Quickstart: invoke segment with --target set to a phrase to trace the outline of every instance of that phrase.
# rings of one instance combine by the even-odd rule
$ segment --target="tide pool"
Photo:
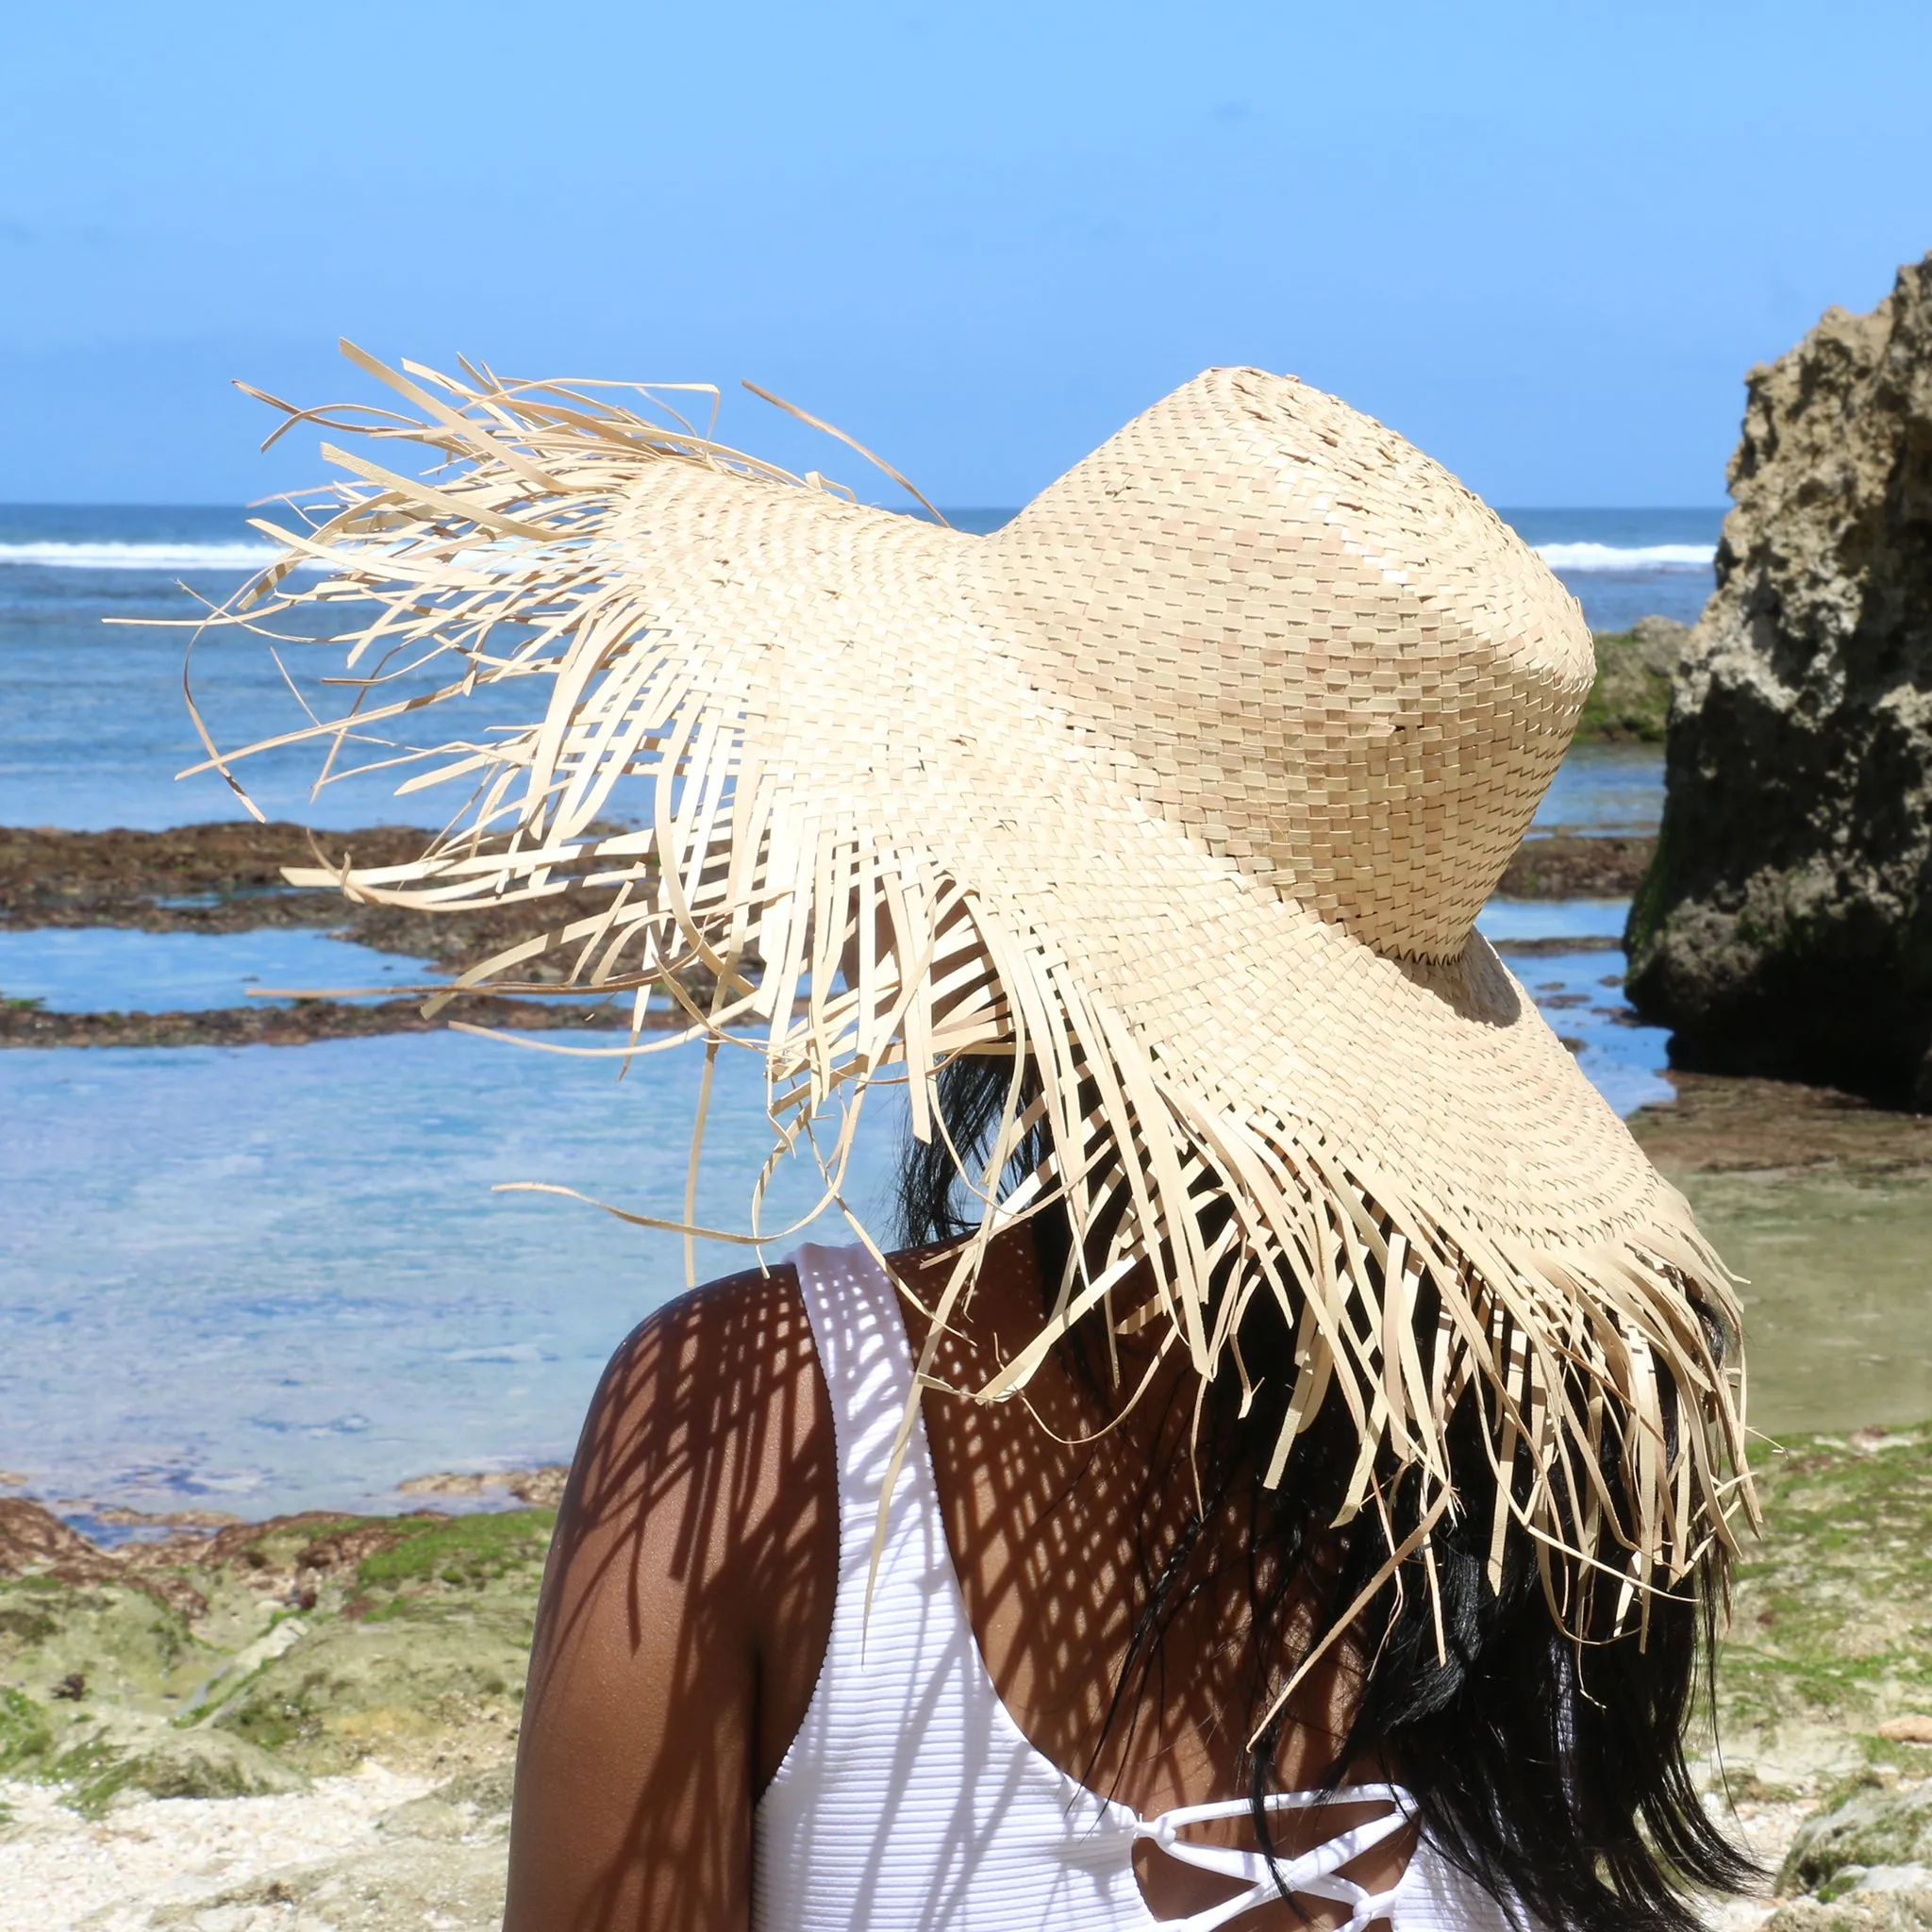
[[[1629,910],[1629,900],[1579,900],[1562,901],[1497,899],[1492,900],[1477,914],[1476,927],[1491,943],[1504,947],[1518,943],[1552,944],[1566,940],[1620,944]]]
[[[1667,1075],[1669,1030],[1638,1024],[1622,991],[1625,960],[1621,951],[1596,950],[1512,955],[1506,950],[1504,959],[1530,994],[1546,1022],[1571,1050],[1584,1074],[1620,1115],[1627,1116],[1639,1108],[1671,1101],[1674,1092]]]
[[[1663,800],[1663,758],[1661,745],[1607,742],[1576,744],[1567,753],[1535,815],[1529,837],[1569,834],[1602,836],[1649,836],[1657,832]]]
[[[396,997],[402,989],[444,977],[430,962],[376,950],[306,928],[267,928],[233,933],[157,933],[117,928],[0,930],[0,997],[29,1000],[58,1012],[150,1012],[207,1010],[252,1004],[259,988],[325,992],[339,998],[364,988],[372,998]]]
[[[160,1508],[198,1499],[253,1514],[306,1507],[383,1507],[410,1474],[565,1458],[600,1366],[625,1332],[684,1285],[682,1242],[555,1196],[491,1191],[499,1182],[558,1182],[649,1215],[678,1218],[702,1058],[686,1052],[617,1065],[444,1032],[274,1047],[6,1051],[0,1070],[0,1464],[45,1495]],[[0,824],[150,827],[242,816],[218,774],[173,775],[203,755],[180,696],[185,631],[102,624],[189,615],[196,593],[219,599],[242,582],[251,535],[235,510],[0,510]],[[308,928],[234,933],[0,932],[0,993],[66,1010],[162,1010],[242,1005],[254,988],[391,988],[434,976],[421,962],[370,951]],[[1666,1095],[1661,1034],[1630,1025],[1619,991],[1621,906],[1491,907],[1484,926],[1501,943],[1539,941],[1508,961],[1592,1079],[1620,1110]],[[1645,608],[1691,615],[1708,590],[1708,569],[1676,559],[1716,537],[1711,512],[1512,512],[1529,541],[1548,546],[1594,625],[1616,628]],[[1536,830],[1647,831],[1657,824],[1662,764],[1652,747],[1583,746],[1564,761]],[[298,747],[242,768],[265,810],[322,826],[441,823],[456,797],[394,798],[391,776],[309,791],[317,753]],[[735,1053],[721,1059],[699,1197],[699,1219],[737,1228],[769,1142],[758,1065]],[[287,728],[301,716],[258,642],[215,634],[197,646],[193,680],[218,741],[229,746]],[[871,1226],[884,1229],[901,1124],[887,1093],[873,1102],[849,1191]],[[817,1174],[796,1162],[774,1185],[768,1228],[812,1206]],[[465,724],[478,734],[528,700],[515,686],[473,707]],[[700,1243],[700,1279],[745,1263],[746,1250]],[[291,661],[320,670],[332,653],[295,642]],[[1006,511],[965,514],[964,527],[992,529]],[[846,1238],[831,1215],[816,1238]]]
[[[199,1502],[248,1512],[392,1504],[396,1482],[417,1474],[566,1459],[599,1370],[624,1334],[684,1286],[683,1241],[556,1195],[491,1191],[506,1181],[560,1184],[635,1212],[679,1220],[703,1057],[687,1049],[640,1057],[620,1080],[617,1061],[449,1032],[279,1046],[0,1052],[0,1161],[8,1210],[0,1223],[0,1463],[44,1495],[155,1509]],[[1661,1032],[1629,1024],[1617,951],[1600,948],[1508,956],[1508,964],[1619,1111],[1668,1096]],[[317,965],[403,975],[418,966],[303,930],[212,936],[108,932],[0,935],[0,941],[59,941],[63,1006],[84,986],[119,995],[127,960],[165,939],[174,1004],[213,990],[258,941],[257,963],[291,969],[301,952]],[[701,1171],[698,1220],[738,1231],[770,1142],[759,1062],[736,1050],[720,1056]],[[874,1229],[891,1229],[891,1184],[904,1123],[896,1090],[870,1102],[846,1195]],[[1504,944],[1528,922],[1544,943],[1621,926],[1622,906],[1580,903],[1491,908],[1484,916]],[[780,1169],[762,1225],[774,1233],[818,1203],[817,1170],[799,1158]],[[698,1279],[753,1264],[747,1249],[698,1242]],[[850,1238],[834,1209],[819,1216],[814,1239]]]
[[[634,1211],[679,1219],[702,1057],[683,1052],[640,1059],[621,1081],[613,1059],[585,1059],[444,1032],[275,1047],[21,1051],[0,1053],[0,1155],[8,1208],[0,1223],[0,1464],[42,1494],[163,1509],[194,1499],[249,1513],[391,1503],[396,1481],[427,1471],[566,1459],[601,1365],[627,1330],[684,1287],[683,1241],[554,1195],[491,1192],[500,1182],[561,1183]],[[720,1058],[697,1204],[701,1221],[741,1230],[751,1186],[769,1146],[760,1066],[742,1052]],[[892,1091],[873,1100],[848,1194],[875,1225],[889,1224],[887,1183],[901,1133]],[[798,1159],[775,1177],[764,1226],[778,1230],[818,1200],[817,1170]],[[699,1280],[756,1263],[749,1249],[699,1243]],[[835,1211],[814,1230],[820,1240],[850,1239]]]

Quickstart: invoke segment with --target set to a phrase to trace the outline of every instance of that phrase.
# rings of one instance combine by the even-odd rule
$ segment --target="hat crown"
[[[1459,481],[1392,431],[1299,380],[1246,368],[1208,371],[1145,412],[1042,492],[981,548],[991,590],[1046,683],[1132,762],[1142,800],[1219,855],[1384,952],[1430,959],[1456,956],[1527,826],[1565,748],[1594,673],[1593,647],[1579,607],[1523,541]]]

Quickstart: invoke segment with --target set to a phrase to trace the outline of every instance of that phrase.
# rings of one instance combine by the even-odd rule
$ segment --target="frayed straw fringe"
[[[1512,1535],[1531,1539],[1553,1612],[1580,1635],[1601,1571],[1623,1623],[1733,1542],[1732,1513],[1756,1516],[1742,1454],[1741,1368],[1717,1358],[1699,1309],[1737,1335],[1730,1279],[1679,1202],[1642,1240],[1548,1252],[1494,1230],[1454,1197],[1419,1198],[1301,1120],[1232,1110],[1189,1068],[1170,1065],[1037,929],[1000,919],[970,880],[947,875],[912,826],[885,830],[759,761],[730,643],[658,628],[652,562],[625,529],[626,502],[640,482],[676,465],[791,492],[823,488],[717,443],[672,411],[654,421],[571,384],[509,383],[466,362],[459,379],[408,362],[398,374],[344,346],[419,413],[286,409],[284,430],[307,420],[436,451],[442,466],[430,481],[325,446],[350,478],[299,528],[256,523],[285,553],[208,622],[262,630],[293,607],[375,603],[377,615],[343,633],[353,704],[249,752],[310,741],[327,748],[321,783],[344,775],[346,752],[486,684],[551,679],[541,720],[493,740],[395,748],[378,768],[419,767],[398,790],[467,784],[468,805],[413,865],[296,869],[288,877],[361,901],[434,910],[609,893],[608,903],[467,970],[428,1009],[467,989],[558,992],[516,974],[539,956],[567,958],[570,989],[633,994],[633,1029],[621,1057],[695,1041],[764,1058],[775,1154],[807,1149],[862,1242],[879,1256],[843,1191],[863,1098],[880,1078],[904,1079],[918,1139],[942,1130],[932,1103],[934,1074],[954,1055],[1009,1056],[1014,1075],[991,1151],[963,1180],[982,1209],[936,1301],[918,1376],[930,1386],[941,1334],[962,1309],[995,1230],[1058,1202],[1104,1254],[1079,1240],[1050,1319],[977,1397],[1011,1396],[1073,1324],[1099,1316],[1110,1336],[1164,1324],[1161,1356],[1181,1345],[1202,1377],[1233,1372],[1253,1399],[1235,1337],[1255,1296],[1272,1297],[1293,1337],[1297,1380],[1265,1474],[1279,1482],[1300,1431],[1331,1396],[1347,1406],[1360,1446],[1340,1521],[1386,1504],[1389,1463],[1420,1480],[1416,1519],[1381,1580],[1419,1552],[1433,1587],[1429,1531],[1457,1507],[1445,1446],[1450,1415],[1472,1393],[1480,1403],[1496,1490],[1489,1570],[1496,1583]],[[1000,1176],[1029,1128],[1044,1124],[1057,1152],[1047,1169],[1003,1200]],[[620,778],[642,788],[651,811],[642,830],[596,835]],[[433,691],[385,702],[385,685],[439,658],[456,667]],[[649,1047],[638,1030],[659,991],[684,1024]],[[1437,1329],[1424,1347],[1413,1319],[1425,1277],[1440,1289]],[[759,1230],[760,1184],[745,1241],[769,1246],[796,1232]],[[1200,1210],[1224,1199],[1234,1213],[1210,1242]],[[1130,1310],[1114,1297],[1138,1268],[1150,1291]],[[247,795],[196,714],[212,768]],[[695,966],[715,983],[702,1007],[679,978]],[[1020,1070],[1031,1060],[1040,1095],[1023,1111]],[[683,1223],[625,1215],[693,1237],[691,1191]],[[1606,1459],[1621,1468],[1621,1500],[1600,1474]]]

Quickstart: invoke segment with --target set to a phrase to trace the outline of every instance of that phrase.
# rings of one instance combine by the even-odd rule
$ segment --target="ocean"
[[[628,1329],[685,1285],[682,1243],[554,1195],[492,1191],[514,1182],[560,1182],[622,1208],[667,1217],[680,1212],[698,1067],[690,1054],[653,1056],[618,1082],[608,1063],[445,1032],[274,1046],[6,1050],[0,1065],[0,1471],[92,1524],[99,1507],[218,1507],[255,1516],[294,1507],[394,1507],[398,1481],[435,1471],[500,1469],[566,1459],[600,1366]],[[0,508],[0,826],[160,829],[243,815],[217,774],[175,777],[202,755],[181,694],[184,646],[197,601],[224,598],[266,551],[234,508]],[[434,969],[305,928],[214,934],[89,929],[0,931],[0,994],[64,1012],[240,1007],[255,987],[419,983]],[[1632,1024],[1621,996],[1621,904],[1494,903],[1480,923],[1505,947],[1534,943],[1514,965],[1611,1104],[1625,1112],[1670,1094],[1662,1033]],[[1652,611],[1692,622],[1709,591],[1720,509],[1504,511],[1574,591],[1594,628],[1621,628]],[[1654,830],[1661,764],[1653,747],[1597,746],[1572,753],[1538,816],[1539,830]],[[726,1054],[705,1142],[700,1218],[735,1228],[767,1147],[758,1066]],[[213,634],[196,643],[193,687],[219,738],[231,745],[289,727],[291,700],[260,647]],[[436,823],[435,808],[362,780],[310,796],[313,754],[298,752],[248,772],[264,811],[326,827]],[[849,1200],[877,1225],[885,1217],[901,1121],[876,1104],[863,1125]],[[816,1172],[793,1166],[774,1185],[763,1224],[784,1227],[818,1208]],[[700,1278],[746,1264],[746,1250],[700,1243]],[[836,1208],[812,1224],[814,1239],[843,1239]],[[991,528],[1005,511],[956,512],[964,527]]]

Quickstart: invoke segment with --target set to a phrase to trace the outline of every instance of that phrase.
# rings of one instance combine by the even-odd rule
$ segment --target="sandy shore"
[[[435,1797],[433,1781],[370,1762],[349,1774],[322,1778],[301,1793],[220,1799],[128,1799],[96,1819],[78,1816],[54,1789],[0,1780],[0,1801],[13,1816],[0,1845],[0,1932],[65,1932],[68,1927],[121,1932],[174,1927],[239,1932],[275,1926],[291,1932],[357,1932],[433,1926],[461,1932],[500,1923],[505,1818]]]
[[[494,1932],[503,1911],[507,1817],[466,1801],[451,1804],[427,1781],[370,1763],[352,1774],[322,1779],[302,1794],[218,1800],[133,1800],[94,1821],[78,1817],[46,1788],[0,1780],[0,1800],[15,1820],[0,1845],[0,1932],[160,1932],[163,1927],[206,1932]],[[1812,1807],[1802,1801],[1747,1802],[1732,1815],[1739,1834],[1760,1862],[1776,1869]],[[1769,1898],[1734,1902],[1706,1914],[1715,1932],[1756,1932],[1781,1908]]]
[[[530,1624],[553,1511],[529,1506],[470,1518],[426,1509],[388,1519],[309,1515],[211,1527],[115,1512],[139,1540],[109,1549],[91,1543],[37,1503],[0,1500],[0,1932],[192,1927],[212,1932],[385,1932],[401,1927],[479,1932],[500,1921],[512,1763]],[[447,1499],[555,1500],[560,1471],[420,1479],[413,1493]]]

